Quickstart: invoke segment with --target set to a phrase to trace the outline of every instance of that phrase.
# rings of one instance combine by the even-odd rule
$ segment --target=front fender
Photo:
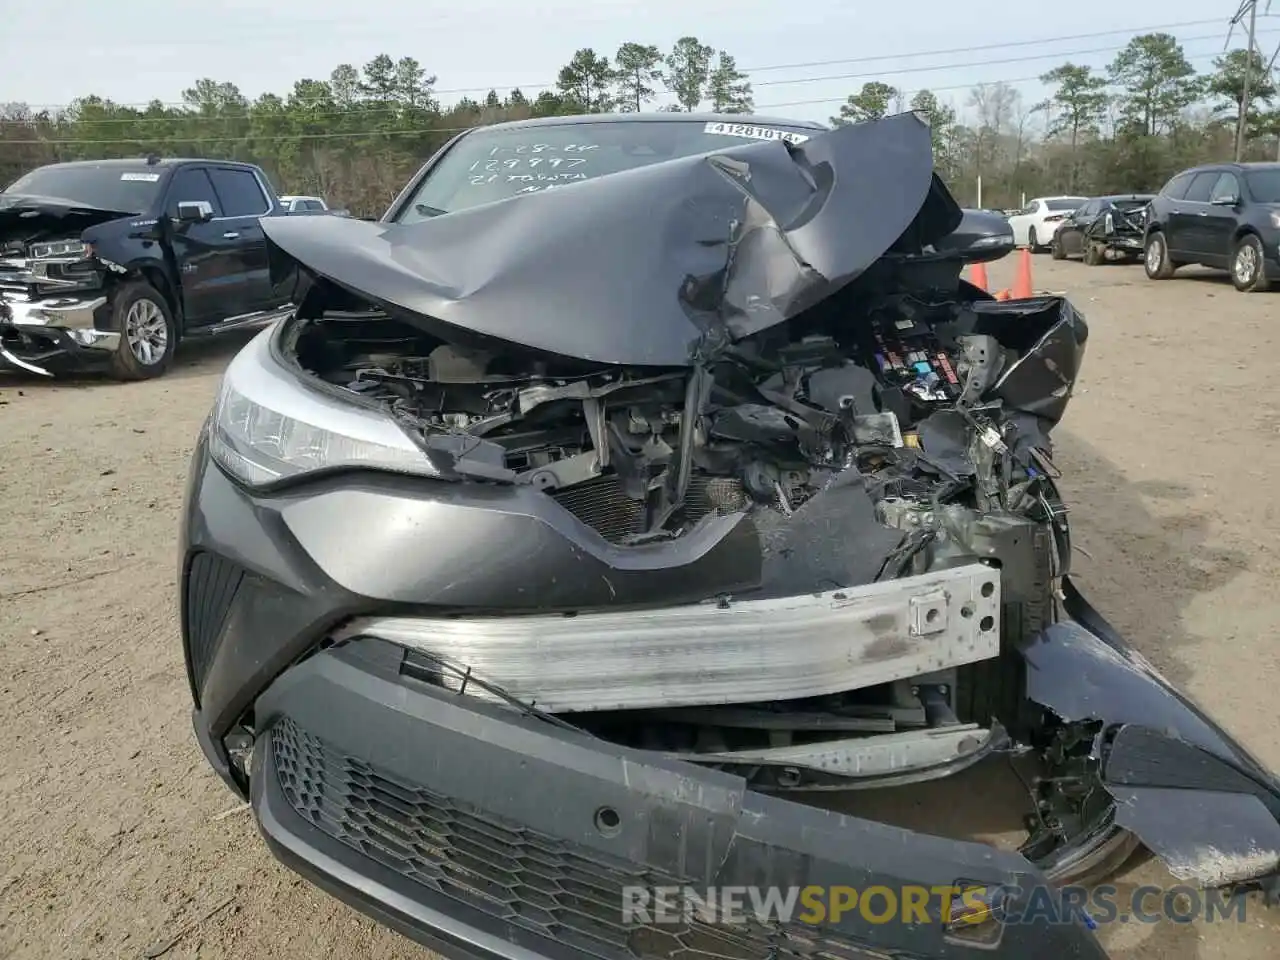
[[[1072,619],[1051,626],[1021,650],[1026,663],[1026,697],[1068,724],[1094,722],[1100,726],[1096,746],[1101,783],[1115,802],[1115,823],[1129,830],[1164,861],[1174,876],[1209,887],[1272,880],[1280,867],[1280,781],[1185,694],[1172,685],[1089,604],[1068,577],[1064,579],[1065,609]]]

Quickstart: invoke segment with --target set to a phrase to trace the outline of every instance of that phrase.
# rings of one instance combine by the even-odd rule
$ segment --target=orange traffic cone
[[[1017,273],[1012,291],[1013,299],[1026,299],[1034,296],[1031,274],[1031,256],[1029,248],[1022,248]]]
[[[988,279],[985,264],[981,263],[976,263],[971,268],[970,283],[982,290],[987,292],[988,286]]]

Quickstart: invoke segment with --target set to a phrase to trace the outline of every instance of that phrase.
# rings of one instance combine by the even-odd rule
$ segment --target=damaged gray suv
[[[623,913],[634,888],[866,886],[1027,890],[1104,876],[1145,844],[1190,883],[1271,888],[1280,854],[1278,781],[1127,646],[1070,581],[1071,542],[1050,437],[1072,394],[1087,342],[1085,320],[1060,296],[998,302],[960,278],[965,263],[1002,257],[1013,241],[1003,220],[961,210],[933,170],[930,130],[913,114],[835,129],[755,118],[655,114],[558,118],[473,129],[443,147],[377,223],[328,217],[264,219],[277,282],[292,286],[296,313],[250,343],[231,363],[193,458],[181,536],[182,630],[200,745],[223,779],[251,803],[262,834],[280,860],[361,910],[450,957],[585,958],[960,957],[980,946],[1000,957],[1105,957],[1087,921],[1003,923],[1017,899],[993,899],[979,915],[931,902],[928,922],[873,924],[862,910],[816,925],[760,917],[730,924],[696,911],[673,925]],[[818,802],[834,793],[941,779],[999,753],[1026,763],[1035,814],[1020,852],[935,837],[829,811]]]

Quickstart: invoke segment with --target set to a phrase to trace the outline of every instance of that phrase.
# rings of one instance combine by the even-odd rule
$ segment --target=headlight
[[[41,259],[57,257],[86,257],[91,256],[92,250],[91,246],[79,240],[63,240],[59,241],[31,243],[28,248],[28,255],[33,259]]]
[[[1109,212],[1105,215],[1104,226],[1105,232],[1110,233],[1114,231],[1114,219],[1113,214]]]
[[[1280,229],[1280,211],[1272,211],[1270,214],[1270,220],[1274,228]]]
[[[316,393],[300,385],[291,373],[280,368],[270,353],[270,329],[259,335],[235,358],[224,376],[211,418],[210,451],[216,463],[247,486],[261,486],[314,471],[356,466],[438,476],[430,460],[400,427],[386,415]]]

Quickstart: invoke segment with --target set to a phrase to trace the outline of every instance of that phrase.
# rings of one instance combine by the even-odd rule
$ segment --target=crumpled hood
[[[137,215],[129,212],[102,209],[56,198],[0,193],[0,243],[61,231],[71,235],[97,224]]]
[[[929,127],[912,113],[870,123],[841,127],[794,146],[774,141],[736,145],[717,153],[680,158],[404,225],[330,217],[262,219],[278,270],[294,264],[441,336],[456,328],[563,356],[617,365],[689,366],[702,342],[746,337],[795,316],[854,280],[912,228],[912,245],[934,242],[960,223],[961,210],[934,174]]]

